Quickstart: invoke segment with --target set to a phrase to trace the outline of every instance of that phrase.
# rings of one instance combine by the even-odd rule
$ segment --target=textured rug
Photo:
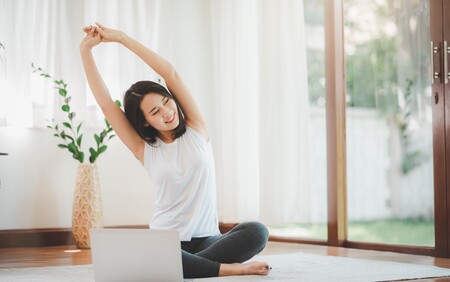
[[[196,282],[231,281],[239,282],[250,281],[331,281],[335,282],[344,281],[348,282],[355,281],[389,281],[450,276],[450,269],[441,268],[437,267],[402,263],[356,259],[342,257],[324,256],[299,253],[291,254],[259,256],[254,260],[268,261],[273,268],[269,276],[264,277],[260,276],[244,276],[187,280]],[[85,265],[81,266],[48,267],[36,268],[26,268],[0,269],[0,282],[20,281],[47,282],[65,281],[74,282],[93,282],[94,278],[92,265]]]

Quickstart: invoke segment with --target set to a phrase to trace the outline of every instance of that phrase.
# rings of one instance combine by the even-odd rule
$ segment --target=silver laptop
[[[93,263],[95,282],[144,282],[149,281],[166,282],[178,282],[183,281],[180,240],[178,231],[170,230],[128,229],[110,229],[112,228],[100,229],[95,228],[90,231],[91,250]]]

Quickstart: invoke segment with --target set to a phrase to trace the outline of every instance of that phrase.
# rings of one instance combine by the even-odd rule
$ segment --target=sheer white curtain
[[[218,134],[215,139],[217,171],[218,177],[220,218],[226,222],[237,222],[246,220],[259,219],[268,224],[281,224],[289,222],[304,222],[310,219],[310,191],[308,183],[309,166],[308,157],[308,92],[306,62],[306,49],[304,39],[303,1],[294,0],[278,1],[273,0],[257,1],[212,1],[211,12],[213,34],[216,106]]]
[[[34,114],[40,114],[40,119],[51,117],[43,113],[51,111],[54,101],[47,95],[48,91],[37,91],[50,84],[32,73],[31,62],[44,67],[50,72],[56,72],[57,64],[63,53],[61,44],[67,31],[67,26],[64,20],[65,14],[65,2],[52,0],[34,1],[19,0],[15,1],[7,0],[2,0],[1,5],[0,17],[2,22],[1,37],[4,48],[4,55],[1,63],[3,72],[2,79],[1,100],[3,113],[6,117],[7,125],[34,126]]]
[[[0,126],[6,126],[6,64],[5,47],[4,47],[6,36],[6,19],[5,15],[6,7],[6,0],[0,0],[0,58]]]
[[[86,25],[93,24],[97,21],[105,26],[126,31],[132,37],[137,38],[140,42],[154,50],[158,49],[160,0],[133,0],[129,1],[111,0],[84,0],[84,17]],[[94,54],[101,73],[108,87],[113,98],[122,101],[123,93],[132,84],[140,80],[158,80],[157,75],[139,58],[133,53],[122,46],[115,44],[104,44],[103,46],[94,49]],[[88,113],[88,120],[90,126],[95,127],[103,124],[99,110],[87,84],[86,86]]]
[[[68,84],[69,95],[73,96],[72,105],[77,113],[76,119],[85,120],[88,127],[103,126],[102,116],[85,81],[78,49],[79,43],[83,36],[82,27],[99,21],[105,25],[126,30],[145,44],[153,48],[157,48],[159,13],[159,0],[106,1],[102,0],[85,1],[31,0],[0,0],[1,41],[2,45],[0,67],[1,72],[0,97],[0,119],[5,116],[7,125],[13,125],[31,127],[45,127],[52,118],[61,119],[63,114],[59,109],[61,101],[52,89],[52,82],[32,73],[31,62],[43,68],[57,79],[63,78]],[[135,55],[116,44],[105,44],[94,50],[99,67],[114,99],[121,99],[123,92],[136,80],[157,78]]]
[[[222,1],[212,1],[211,14],[213,33],[214,62],[216,106],[218,135],[214,139],[217,146],[215,153],[216,157],[220,216],[223,221],[235,222],[258,218],[259,214],[259,197],[260,193],[259,180],[259,98],[257,16],[257,1]]]
[[[309,95],[307,79],[307,69],[304,25],[303,2],[298,0],[282,1],[265,0],[260,8],[260,62],[260,80],[261,110],[260,121],[262,129],[259,134],[260,140],[261,172],[260,176],[261,190],[261,216],[267,224],[280,224],[296,222],[310,222],[311,204],[311,192],[309,182],[309,134],[308,130],[309,120]]]

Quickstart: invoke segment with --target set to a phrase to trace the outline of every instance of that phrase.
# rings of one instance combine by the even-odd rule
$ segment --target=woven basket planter
[[[96,164],[79,164],[77,171],[76,186],[74,196],[72,220],[72,231],[77,247],[81,249],[90,249],[90,240],[89,233],[91,228],[103,227],[103,215],[102,198],[98,170]]]

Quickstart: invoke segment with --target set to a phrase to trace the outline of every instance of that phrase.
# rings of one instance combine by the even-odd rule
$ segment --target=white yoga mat
[[[336,282],[343,281],[347,282],[356,281],[360,282],[365,281],[387,281],[450,276],[450,269],[441,268],[432,266],[369,260],[355,259],[343,257],[324,256],[300,253],[295,253],[291,254],[258,256],[255,260],[268,261],[273,268],[269,276],[241,276],[198,279],[191,280],[197,282],[204,281],[234,281],[238,282],[253,281],[331,281]],[[58,281],[79,282],[93,282],[94,278],[92,265],[76,266],[0,269],[0,282],[30,281],[37,282],[54,282]]]

